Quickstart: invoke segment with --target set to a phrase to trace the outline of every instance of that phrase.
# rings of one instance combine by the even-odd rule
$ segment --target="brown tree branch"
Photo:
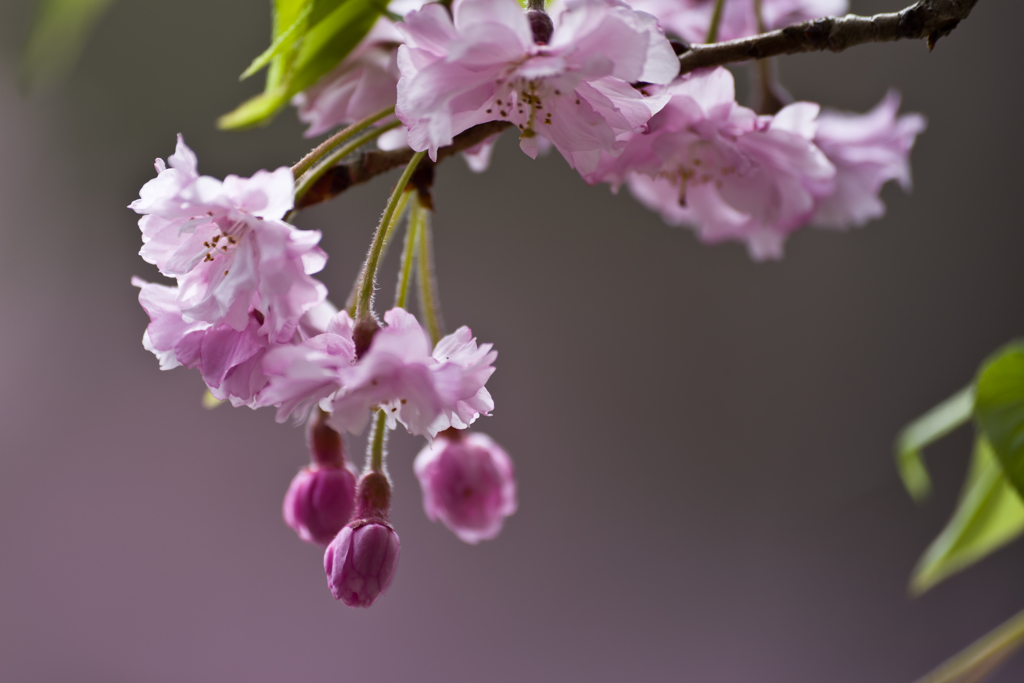
[[[901,11],[865,17],[854,15],[810,21],[743,39],[705,45],[680,47],[681,74],[698,69],[780,55],[829,50],[837,53],[853,46],[874,42],[887,42],[905,39],[926,39],[931,49],[938,39],[947,35],[969,14],[979,0],[921,0]],[[328,200],[354,186],[395,168],[406,165],[413,156],[413,150],[407,148],[393,151],[370,150],[362,153],[352,160],[333,167],[298,202],[296,209],[302,209]],[[429,178],[434,165],[446,158],[472,147],[510,127],[510,122],[492,121],[471,128],[456,136],[452,145],[438,150],[437,163],[425,158],[418,172],[420,176]]]
[[[978,0],[921,0],[899,12],[880,14],[869,17],[851,15],[814,20],[742,39],[706,45],[694,45],[680,55],[681,73],[687,73],[696,69],[788,54],[829,50],[833,52],[840,52],[850,47],[873,42],[887,42],[905,39],[927,39],[929,48],[933,48],[938,39],[947,35],[963,20],[967,18]]]
[[[405,148],[391,151],[369,150],[361,153],[352,160],[334,167],[327,171],[298,202],[295,209],[303,209],[330,199],[351,187],[368,181],[375,176],[408,164],[414,153],[410,148]],[[432,162],[429,158],[424,158],[419,167],[418,174],[429,175],[434,165],[449,157],[472,147],[512,126],[508,121],[493,121],[478,125],[463,132],[455,137],[452,145],[439,149],[436,162]]]

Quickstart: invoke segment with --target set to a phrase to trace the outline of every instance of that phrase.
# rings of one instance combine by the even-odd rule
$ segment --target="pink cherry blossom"
[[[884,215],[885,207],[878,195],[883,185],[890,180],[896,180],[903,189],[909,192],[911,185],[909,154],[916,137],[927,126],[924,117],[918,114],[907,114],[897,117],[901,96],[895,91],[890,91],[874,109],[863,115],[849,113],[825,111],[819,116],[815,142],[837,169],[834,191],[819,200],[813,222],[821,227],[838,228],[858,226]]]
[[[263,371],[269,378],[268,386],[261,392],[261,404],[278,407],[277,422],[284,422],[290,417],[300,420],[306,419],[313,407],[342,388],[342,372],[355,362],[355,347],[352,337],[353,323],[346,311],[341,311],[331,318],[324,332],[296,344],[275,346],[263,360]]]
[[[818,105],[804,102],[787,106],[773,117],[761,116],[736,104],[732,76],[726,69],[690,73],[665,90],[672,97],[668,105],[650,121],[648,134],[633,136],[620,158],[606,161],[588,181],[627,182],[635,197],[660,213],[669,224],[694,226],[701,240],[710,243],[732,240],[745,242],[753,259],[780,258],[786,236],[806,224],[813,214],[817,199],[831,191],[835,169],[813,142]]]
[[[384,313],[386,326],[376,332],[366,352],[356,361],[352,322],[345,311],[337,314],[328,327],[327,332],[294,345],[276,347],[267,354],[262,368],[270,379],[261,396],[262,405],[278,406],[277,420],[282,422],[292,416],[302,419],[315,404],[331,414],[330,425],[339,431],[361,433],[375,410],[384,409],[391,429],[401,423],[414,435],[432,435],[449,427],[464,428],[493,409],[493,400],[484,386],[494,370],[493,363],[497,355],[490,344],[478,345],[469,328],[463,327],[445,337],[432,350],[427,334],[413,316],[399,307]]]
[[[414,463],[415,473],[421,484],[425,512],[432,521],[440,520],[464,542],[472,544],[495,538],[499,534],[505,518],[515,512],[517,506],[516,485],[512,463],[506,452],[489,437],[480,433],[443,432],[420,452]]]
[[[145,260],[156,265],[164,275],[177,278],[182,313],[187,319],[215,324],[225,324],[240,332],[248,328],[251,309],[260,313],[264,320],[261,330],[273,343],[290,340],[302,315],[324,301],[327,289],[309,275],[321,270],[327,257],[318,246],[320,232],[298,230],[281,219],[293,206],[294,182],[290,169],[284,166],[273,172],[259,171],[249,179],[231,175],[223,181],[198,175],[196,157],[179,135],[176,151],[166,163],[156,160],[157,177],[144,185],[139,198],[129,207],[144,216],[139,221],[144,244],[140,253]]]
[[[621,146],[621,135],[642,130],[645,123],[665,103],[663,98],[649,97],[630,83],[668,83],[678,72],[678,61],[653,16],[635,11],[615,0],[567,0],[553,23],[553,32],[545,44],[536,44],[529,20],[516,0],[455,0],[452,17],[443,6],[430,3],[398,24],[406,43],[398,49],[399,71],[397,115],[409,130],[409,145],[416,150],[427,150],[435,160],[438,148],[450,144],[455,135],[483,121],[508,120],[521,129],[520,147],[533,158],[538,153],[538,136],[549,139],[573,166],[585,173],[591,172],[602,152],[615,153]]]
[[[191,368],[198,368],[211,393],[220,400],[229,400],[236,406],[246,405],[255,406],[258,394],[268,380],[262,371],[262,361],[268,347],[267,337],[259,332],[263,324],[262,315],[255,311],[249,313],[246,327],[240,331],[224,323],[213,324],[189,320],[181,309],[179,288],[149,283],[133,277],[132,284],[140,288],[139,301],[151,319],[143,338],[143,346],[158,358],[162,371],[182,365]]]
[[[330,402],[331,424],[340,431],[361,432],[368,421],[372,411],[380,408],[386,413],[390,429],[400,421],[412,435],[432,435],[451,425],[467,426],[482,414],[489,414],[494,404],[484,386],[494,369],[491,365],[498,354],[487,344],[478,346],[469,329],[464,327],[440,340],[435,350],[431,349],[428,336],[413,316],[400,308],[394,308],[383,315],[387,326],[376,333],[368,349],[358,362],[341,372],[341,387]]]
[[[301,121],[309,125],[305,133],[308,138],[319,135],[339,126],[356,122],[396,103],[396,91],[399,75],[396,57],[396,48],[403,38],[389,18],[381,17],[360,44],[330,73],[313,86],[296,95],[293,101]],[[402,130],[401,136],[403,143],[405,135]]]
[[[706,43],[716,0],[635,0],[631,3],[635,9],[647,12],[657,17],[661,25],[668,33],[676,35],[691,43]],[[846,14],[849,0],[761,0],[764,29],[770,31],[812,19]],[[747,37],[759,33],[754,0],[726,0],[717,36],[717,41],[727,41]]]

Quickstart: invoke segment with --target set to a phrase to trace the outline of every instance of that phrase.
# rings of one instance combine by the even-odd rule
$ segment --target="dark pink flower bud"
[[[473,544],[496,537],[501,530],[505,518],[515,512],[517,507],[516,486],[512,462],[506,452],[489,437],[480,433],[463,434],[457,430],[449,429],[442,433],[417,456],[413,467],[422,487],[425,513],[434,522],[439,519],[463,541]]]
[[[356,474],[347,466],[326,466],[314,464],[305,467],[294,477],[284,499],[283,514],[286,524],[297,532],[302,540],[324,546],[332,540],[351,518],[354,508],[354,495],[356,484]]]
[[[307,440],[311,453],[313,463],[303,468],[293,479],[286,494],[283,505],[283,514],[286,524],[295,530],[304,541],[325,546],[331,541],[352,517],[355,507],[356,474],[346,462],[343,453],[342,436],[326,425],[327,414],[317,408],[308,423]]]
[[[334,597],[351,607],[368,607],[387,591],[393,581],[397,567],[400,547],[399,537],[388,522],[387,518],[390,501],[390,486],[385,475],[378,472],[368,472],[360,479],[356,496],[357,515],[332,541],[325,552],[324,565],[329,587]]]

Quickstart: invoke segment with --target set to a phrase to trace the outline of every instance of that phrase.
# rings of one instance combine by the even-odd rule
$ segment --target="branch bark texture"
[[[839,52],[858,45],[907,39],[926,39],[931,49],[940,38],[947,35],[968,16],[979,0],[921,0],[899,12],[879,14],[870,17],[851,15],[814,20],[747,38],[718,43],[680,47],[681,74],[693,70],[782,55],[829,50]],[[328,200],[354,186],[366,182],[376,176],[409,163],[414,153],[410,148],[390,151],[368,150],[351,160],[333,167],[309,190],[295,208],[302,209]],[[444,159],[474,146],[510,127],[510,122],[494,121],[478,125],[456,136],[452,145],[439,150],[437,163],[425,158],[417,174],[428,177],[435,165]]]
[[[706,45],[694,45],[680,55],[681,72],[686,73],[697,69],[781,55],[828,50],[834,52],[840,52],[854,46],[875,42],[888,42],[905,39],[927,39],[929,48],[933,48],[938,39],[947,35],[962,21],[968,17],[978,0],[922,0],[899,12],[879,14],[870,17],[851,15],[814,20],[746,38]]]
[[[295,209],[303,209],[330,199],[351,187],[368,181],[375,176],[408,164],[415,153],[410,148],[389,151],[371,150],[363,152],[350,161],[336,166],[327,171],[310,189],[302,198]],[[494,121],[481,124],[467,130],[455,137],[452,145],[439,149],[436,163],[427,158],[420,163],[418,174],[429,176],[433,166],[447,158],[474,146],[512,126],[508,121]]]

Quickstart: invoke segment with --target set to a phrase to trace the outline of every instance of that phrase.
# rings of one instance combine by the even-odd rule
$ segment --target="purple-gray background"
[[[509,683],[525,681],[909,682],[1024,606],[1024,545],[1013,546],[917,600],[907,598],[906,581],[915,561],[951,513],[971,442],[966,429],[929,451],[938,493],[923,509],[911,504],[894,471],[890,445],[899,426],[964,385],[983,356],[1018,333],[1024,240],[1019,209],[1024,130],[1020,124],[1023,4],[987,1],[930,55],[921,42],[783,59],[781,73],[795,96],[865,111],[893,84],[931,122],[913,155],[916,187],[910,198],[889,187],[887,218],[848,235],[806,230],[791,240],[782,263],[753,264],[739,246],[704,247],[630,199],[584,185],[557,155],[531,162],[505,138],[487,175],[474,176],[456,159],[438,169],[436,235],[442,300],[448,325],[468,324],[501,353],[491,386],[498,409],[477,425],[507,447],[519,467],[520,508],[498,540],[471,548],[425,518],[410,463],[420,443],[403,435],[392,442],[393,518],[404,548],[392,591],[369,611],[352,611],[330,598],[317,548],[301,544],[280,519],[280,501],[290,477],[305,459],[301,430],[276,424],[268,411],[200,408],[200,378],[185,369],[162,373],[140,342],[146,319],[128,279],[156,273],[136,256],[140,237],[128,205],[180,130],[199,155],[202,172],[221,176],[294,162],[308,146],[290,110],[269,128],[239,134],[217,133],[212,122],[259,86],[236,76],[266,44],[269,3],[238,0],[121,1],[99,26],[72,81],[55,92],[26,100],[16,92],[16,59],[30,20],[30,2],[11,0],[0,5],[0,640],[0,681],[128,682],[332,680]],[[394,177],[388,176],[300,217],[299,225],[321,229],[331,258],[324,276],[336,299],[345,295]],[[856,12],[896,10],[904,0],[854,1]],[[1006,683],[1024,678],[1024,661],[1016,660],[993,679]],[[383,281],[386,302],[397,254],[393,249]]]

